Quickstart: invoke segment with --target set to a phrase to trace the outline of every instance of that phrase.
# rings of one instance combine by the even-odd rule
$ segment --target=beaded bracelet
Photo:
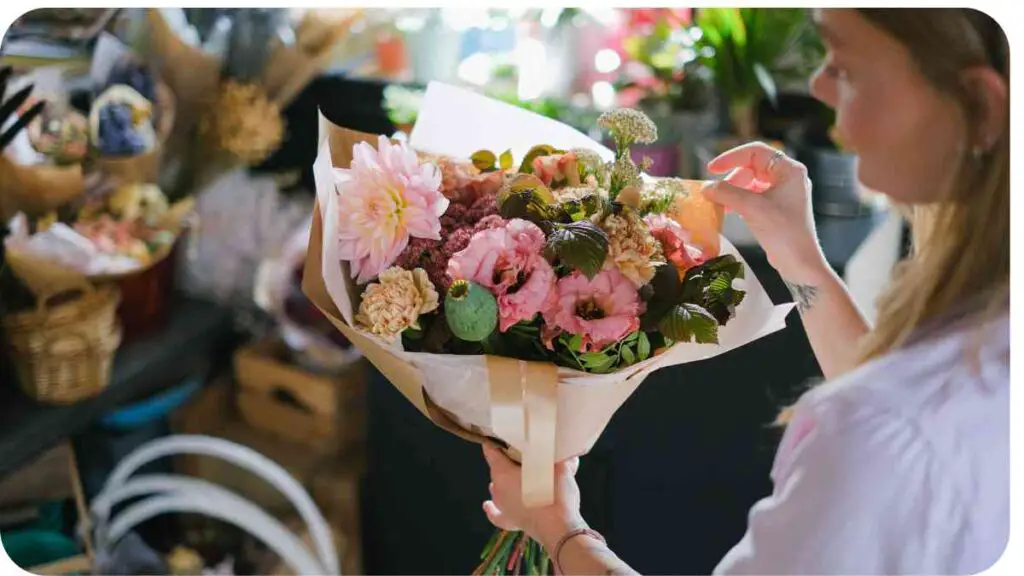
[[[603,544],[607,544],[605,538],[599,533],[587,527],[581,527],[572,530],[565,534],[557,543],[551,556],[556,574],[562,574],[563,572],[560,565],[559,558],[562,548],[568,541],[577,536],[582,535],[588,535],[598,540]]]

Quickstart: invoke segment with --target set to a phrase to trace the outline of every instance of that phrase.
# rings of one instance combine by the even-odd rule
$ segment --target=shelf
[[[231,343],[234,334],[231,313],[219,305],[180,296],[172,309],[169,325],[163,330],[151,336],[127,343],[119,350],[115,362],[110,386],[97,397],[70,406],[52,406],[36,403],[23,394],[14,383],[5,382],[0,390],[0,479],[18,469],[60,442],[81,432],[106,413],[122,404],[149,395],[181,381],[200,362],[205,362]]]

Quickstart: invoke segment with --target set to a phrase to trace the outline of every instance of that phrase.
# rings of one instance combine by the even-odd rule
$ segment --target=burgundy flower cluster
[[[479,231],[502,226],[505,222],[498,214],[496,195],[492,193],[476,196],[469,205],[453,201],[440,219],[442,230],[440,240],[411,238],[407,247],[399,256],[394,264],[405,269],[424,268],[440,294],[445,294],[452,281],[447,274],[448,263],[452,255],[466,248],[473,234]],[[466,199],[474,197],[468,194]]]

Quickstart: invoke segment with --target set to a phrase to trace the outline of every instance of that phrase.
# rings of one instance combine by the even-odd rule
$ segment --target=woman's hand
[[[766,144],[754,142],[731,149],[710,161],[706,167],[714,174],[730,173],[725,179],[706,185],[704,192],[708,198],[735,212],[743,219],[765,251],[769,261],[786,282],[796,285],[816,285],[828,274],[829,268],[817,239],[810,199],[811,185],[805,166]]]
[[[766,252],[769,261],[779,273],[792,294],[817,360],[826,378],[833,379],[858,365],[857,342],[869,330],[869,326],[838,275],[828,264],[817,240],[810,199],[811,184],[805,167],[765,144],[752,143],[728,151],[709,163],[708,169],[715,173],[730,172],[725,180],[708,185],[704,190],[708,198],[733,210],[742,217]]]
[[[579,512],[580,494],[574,477],[580,461],[576,458],[556,464],[554,471],[555,477],[555,500],[550,506],[530,508],[523,505],[521,487],[521,468],[496,448],[485,444],[483,450],[491,475],[490,491],[491,500],[484,502],[483,507],[488,519],[498,528],[509,531],[521,530],[549,550],[570,530],[586,525]]]

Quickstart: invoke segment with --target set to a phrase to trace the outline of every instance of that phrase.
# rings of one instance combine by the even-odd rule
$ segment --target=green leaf
[[[745,271],[743,264],[731,255],[722,255],[688,271],[684,280],[680,302],[692,303],[701,306],[714,316],[720,325],[725,325],[732,317],[734,310],[745,298],[745,291],[734,288],[732,284],[735,279],[744,277]]]
[[[632,351],[628,346],[624,346],[621,350],[620,353],[623,361],[627,366],[636,363],[636,357]]]
[[[547,204],[533,192],[527,191],[509,193],[500,201],[499,214],[506,220],[517,218],[524,219],[544,228],[555,218],[556,214],[555,208]]]
[[[513,158],[512,154],[510,150],[507,150],[501,154],[499,160],[499,165],[502,170],[510,170],[513,165]]]
[[[575,199],[564,202],[559,205],[560,210],[564,212],[565,218],[559,220],[570,222],[577,222],[588,219],[598,213],[604,210],[605,206],[605,200],[601,195],[595,192],[578,199]]]
[[[555,198],[549,187],[537,176],[530,174],[518,174],[506,183],[499,192],[498,197],[499,202],[503,201],[508,195],[516,193],[530,192],[540,202],[547,204],[555,204]]]
[[[496,331],[480,342],[480,344],[485,355],[499,355],[499,350],[501,349],[501,345],[499,333]]]
[[[778,104],[777,87],[774,79],[766,67],[761,63],[758,62],[753,64],[753,72],[765,96],[773,106],[777,108]]]
[[[580,350],[582,346],[582,337],[579,335],[572,335],[567,343],[567,347],[569,347],[574,353]]]
[[[653,36],[656,39],[663,41],[669,38],[672,31],[668,21],[664,18],[659,18],[655,25]]]
[[[497,161],[497,158],[493,152],[486,150],[481,150],[471,154],[471,161],[476,168],[484,172],[494,171],[496,169],[495,165]]]
[[[707,311],[698,305],[686,303],[674,306],[659,324],[660,331],[667,337],[679,342],[718,343],[718,321]]]
[[[732,288],[732,276],[723,274],[720,274],[715,277],[708,286],[708,292],[712,295],[722,295]]]
[[[640,36],[630,36],[623,40],[622,47],[631,60],[642,60],[645,52],[644,47],[644,37]]]
[[[672,69],[676,63],[677,57],[677,53],[674,51],[660,51],[651,55],[650,61],[652,66],[659,69]]]
[[[568,265],[581,272],[590,279],[594,278],[600,270],[607,256],[609,247],[609,240],[606,233],[589,220],[583,220],[566,224],[555,224],[548,238],[547,251],[555,256]]]
[[[541,327],[524,321],[516,324],[512,326],[508,331],[513,332],[521,333],[529,335],[535,335],[539,333]]]
[[[651,281],[645,288],[651,288],[652,294],[647,303],[647,310],[641,318],[641,329],[646,330],[655,330],[662,319],[672,307],[682,301],[683,287],[677,271],[674,266],[665,265],[656,267],[654,276]]]
[[[580,355],[580,360],[586,370],[593,373],[602,373],[611,369],[615,364],[616,358],[601,352],[593,352]]]
[[[650,341],[644,331],[639,332],[637,352],[640,361],[644,361],[650,357],[651,349]]]

